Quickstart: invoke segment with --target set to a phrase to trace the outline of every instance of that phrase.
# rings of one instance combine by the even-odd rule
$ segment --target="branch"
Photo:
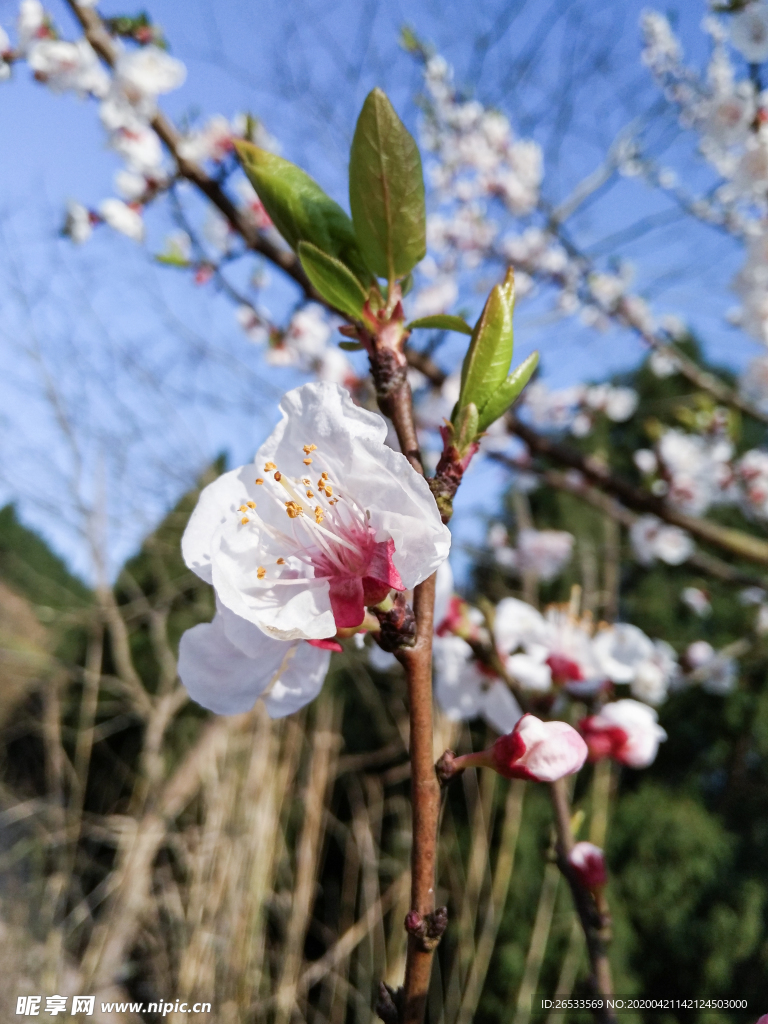
[[[308,297],[327,305],[314,291],[294,253],[277,245],[260,233],[253,221],[233,203],[216,180],[210,177],[199,164],[179,154],[180,134],[159,109],[150,121],[151,126],[176,163],[179,175],[197,187],[219,210],[250,249],[261,254],[291,277]],[[91,7],[83,7],[74,0],[65,0],[80,24],[89,43],[110,68],[114,68],[119,55],[112,38],[97,11]]]
[[[589,484],[584,480],[557,470],[545,469],[538,474],[544,483],[553,488],[573,495],[606,515],[629,530],[638,519],[636,515],[614,498]],[[715,556],[697,549],[687,560],[687,564],[696,568],[724,582],[745,586],[765,586],[765,578],[758,574],[741,571]]]
[[[526,443],[532,452],[578,471],[604,491],[619,498],[625,506],[637,512],[654,515],[669,523],[680,527],[703,542],[710,543],[733,555],[744,558],[760,565],[768,566],[768,542],[741,531],[719,525],[711,521],[690,516],[678,511],[659,498],[614,475],[603,462],[592,456],[584,455],[568,445],[541,435],[510,413],[507,417],[508,428]],[[510,458],[494,453],[489,457],[512,468],[519,468]]]
[[[570,869],[568,857],[575,843],[571,827],[571,810],[566,780],[560,779],[549,786],[555,817],[557,864],[570,886],[575,906],[584,932],[591,968],[589,984],[594,996],[606,998],[613,995],[611,973],[605,945],[605,915],[599,911],[591,892],[583,887]],[[616,1024],[616,1016],[605,1008],[594,1011],[596,1019],[603,1024]]]

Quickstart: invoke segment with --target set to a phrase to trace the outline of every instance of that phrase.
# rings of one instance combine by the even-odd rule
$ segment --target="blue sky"
[[[294,372],[266,370],[258,352],[237,329],[229,300],[151,262],[170,223],[162,209],[150,214],[146,249],[104,230],[79,250],[57,235],[68,198],[94,206],[111,191],[118,158],[107,150],[93,103],[50,94],[21,67],[0,88],[0,135],[5,141],[0,177],[0,500],[17,500],[22,517],[44,533],[80,574],[92,575],[92,562],[69,487],[76,475],[80,494],[104,510],[88,527],[95,537],[108,533],[112,572],[208,460],[224,449],[234,464],[251,456],[273,422],[280,393],[301,380]],[[657,110],[648,145],[693,188],[708,179],[687,138],[681,136],[639,61],[639,14],[645,3],[586,0],[382,3],[361,0],[330,5],[319,0],[174,3],[160,0],[147,6],[188,68],[187,84],[162,103],[174,118],[249,110],[280,140],[285,155],[306,167],[340,202],[345,203],[347,153],[358,109],[371,86],[382,85],[415,132],[420,71],[397,44],[399,27],[406,22],[454,63],[457,80],[484,102],[504,109],[518,132],[541,142],[546,162],[545,196],[557,203],[594,167],[618,132],[634,119]],[[727,288],[740,256],[732,242],[707,228],[669,219],[669,204],[635,180],[622,180],[585,209],[572,228],[575,240],[607,261],[616,256],[636,264],[637,286],[658,311],[680,314],[696,327],[713,357],[740,366],[758,350],[723,320],[733,299]],[[554,386],[602,376],[633,365],[643,354],[637,341],[618,330],[600,336],[569,321],[553,321],[543,300],[520,305],[516,319],[517,359],[540,347],[545,375]],[[459,503],[459,529],[471,538],[497,502],[500,480],[488,469]],[[691,0],[678,8],[677,19],[689,59],[700,65],[708,44],[698,28],[705,6]],[[284,316],[296,296],[273,272],[269,306],[276,317]],[[74,28],[63,3],[51,2],[50,9],[66,37]],[[0,25],[13,25],[16,4],[0,0]],[[657,226],[631,239],[624,229],[656,218]],[[105,0],[103,14],[125,13],[124,7]],[[459,357],[459,341],[444,353],[447,360]]]

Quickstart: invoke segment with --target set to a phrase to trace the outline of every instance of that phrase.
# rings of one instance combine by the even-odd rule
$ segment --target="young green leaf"
[[[306,241],[300,241],[298,247],[298,254],[302,265],[310,281],[319,294],[336,309],[345,314],[359,320],[367,297],[364,288],[353,274],[343,263]]]
[[[296,165],[270,152],[245,141],[237,141],[235,147],[242,166],[274,224],[288,244],[296,251],[300,241],[307,241],[325,253],[339,260],[366,279],[369,275],[358,249],[351,220],[340,206],[330,198],[310,176]]]
[[[409,323],[406,327],[407,331],[418,328],[447,330],[461,333],[472,336],[473,330],[461,317],[444,314],[439,314],[418,319]]]
[[[463,363],[461,376],[460,407],[473,401],[481,411],[489,398],[504,381],[509,371],[513,349],[514,276],[511,267],[503,282],[492,289],[481,315],[474,328],[468,350]]]
[[[459,410],[457,421],[454,425],[455,433],[455,444],[460,454],[464,455],[475,441],[477,436],[480,431],[478,411],[474,403],[470,403]]]
[[[539,359],[539,354],[536,350],[508,376],[504,382],[488,400],[480,411],[478,427],[480,432],[487,430],[495,421],[501,417],[518,397],[535,370]]]
[[[406,275],[426,254],[426,219],[422,165],[417,145],[399,118],[384,92],[377,88],[367,96],[358,120],[350,152],[350,205],[358,246],[370,271],[390,282]]]
[[[340,341],[339,344],[339,348],[345,351],[360,351],[364,349],[362,343],[354,341]]]

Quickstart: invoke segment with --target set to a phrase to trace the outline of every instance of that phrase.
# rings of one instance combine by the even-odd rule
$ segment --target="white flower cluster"
[[[539,530],[531,528],[522,529],[518,532],[516,548],[509,545],[507,532],[503,524],[495,523],[489,530],[488,539],[496,560],[504,568],[512,569],[520,573],[530,572],[543,582],[550,582],[559,575],[571,559],[575,538],[570,532],[555,530]]]
[[[308,303],[295,312],[286,329],[279,334],[271,333],[264,319],[251,306],[243,305],[236,310],[237,321],[250,340],[257,344],[265,344],[265,361],[274,366],[293,366],[322,380],[353,388],[358,383],[353,367],[342,351],[330,343],[335,329],[333,319],[324,308],[315,303]]]
[[[528,386],[522,396],[521,405],[539,429],[548,430],[569,430],[574,436],[585,437],[593,430],[598,414],[602,414],[614,422],[625,422],[634,414],[638,403],[638,394],[631,388],[604,384],[591,386],[577,385],[566,388],[550,390],[543,382],[536,381]]]
[[[719,224],[745,241],[747,250],[745,262],[733,283],[742,303],[730,318],[761,343],[768,345],[768,237],[765,230],[768,213],[768,102],[746,67],[739,75],[732,59],[733,49],[750,65],[768,61],[768,4],[754,1],[734,15],[708,16],[703,24],[713,43],[705,76],[683,64],[682,48],[666,18],[657,12],[646,12],[641,19],[645,42],[643,61],[651,70],[669,100],[678,107],[681,125],[698,133],[700,150],[720,180],[704,197],[688,202],[691,211],[704,220]]]

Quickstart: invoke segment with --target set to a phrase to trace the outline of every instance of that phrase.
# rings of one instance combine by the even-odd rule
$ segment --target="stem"
[[[425,918],[435,911],[436,860],[440,805],[440,788],[434,766],[432,703],[432,650],[435,574],[414,589],[414,610],[416,622],[416,641],[413,647],[402,649],[396,654],[406,670],[409,702],[409,735],[411,770],[412,850],[411,855],[411,909]],[[409,934],[406,955],[405,977],[400,1014],[401,1024],[421,1024],[425,1015],[434,949],[427,950],[415,936]],[[411,389],[405,379],[380,401],[381,409],[392,419],[401,449],[415,470],[424,475],[413,415]]]
[[[414,647],[402,650],[398,657],[406,668],[409,699],[412,821],[411,882],[411,910],[425,917],[435,911],[435,886],[438,828],[440,805],[440,789],[434,767],[432,711],[432,643],[435,579],[434,575],[415,589],[414,604],[417,626],[417,639]],[[424,1018],[434,950],[425,950],[417,938],[409,934],[401,1019],[402,1024],[421,1024]]]
[[[585,937],[591,968],[589,983],[593,996],[604,998],[613,996],[613,988],[604,932],[604,915],[598,910],[592,893],[581,884],[570,869],[567,857],[575,845],[571,825],[571,809],[565,779],[550,784],[550,793],[555,814],[555,824],[557,840],[556,849],[558,866],[568,882]],[[595,1018],[603,1024],[617,1024],[614,1012],[604,1008],[595,1011]]]

